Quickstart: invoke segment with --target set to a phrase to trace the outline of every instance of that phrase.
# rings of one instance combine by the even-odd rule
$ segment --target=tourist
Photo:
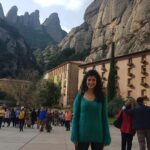
[[[108,122],[108,116],[107,111],[106,100],[105,95],[103,91],[103,88],[100,76],[96,70],[89,70],[85,75],[82,82],[80,90],[76,97],[74,101],[73,112],[73,117],[71,135],[71,140],[75,145],[75,149],[78,150],[88,150],[89,145],[90,145],[92,150],[103,150],[105,145],[109,145],[111,141]]]

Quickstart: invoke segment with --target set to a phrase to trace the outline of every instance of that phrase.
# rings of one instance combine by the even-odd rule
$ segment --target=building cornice
[[[142,55],[149,54],[150,54],[150,50],[145,50],[147,51],[142,51],[130,54],[119,56],[115,57],[116,62],[117,61],[122,60],[129,58],[132,58],[130,57],[134,58]],[[89,63],[79,65],[80,68],[82,68],[94,65],[102,63],[109,63],[110,62],[110,58],[106,59],[104,59],[97,61],[96,61]]]
[[[68,64],[76,64],[80,65],[85,63],[82,61],[67,61],[57,66],[52,69],[49,70],[44,73],[44,75],[50,72],[52,72],[52,71],[57,69]]]

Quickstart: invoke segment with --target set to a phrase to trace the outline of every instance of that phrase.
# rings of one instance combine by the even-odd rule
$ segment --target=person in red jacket
[[[132,126],[133,118],[131,115],[127,115],[122,109],[118,114],[117,116],[118,118],[121,114],[122,116],[122,122],[120,130],[121,132],[121,150],[131,150],[132,146],[132,144],[133,136],[135,135],[135,131]],[[131,100],[127,100],[125,103],[126,109],[131,109],[132,105],[132,104]]]

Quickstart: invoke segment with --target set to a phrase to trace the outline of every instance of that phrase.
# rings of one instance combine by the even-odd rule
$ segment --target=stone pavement
[[[24,132],[19,132],[19,130],[18,128],[8,127],[10,128],[5,127],[5,128],[0,129],[0,150],[74,150],[74,148],[73,144],[69,141],[70,132],[65,131],[64,127],[53,127],[53,129],[51,133],[47,133],[45,132],[41,133],[36,129],[24,129]],[[117,129],[113,127],[111,127],[111,133],[112,141],[111,145],[106,147],[105,150],[120,150],[120,142],[121,140],[120,135],[120,131]],[[133,142],[133,146],[132,150],[139,150],[136,136],[135,135]]]

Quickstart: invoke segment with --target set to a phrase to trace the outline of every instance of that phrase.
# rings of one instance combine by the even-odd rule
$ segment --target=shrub
[[[110,117],[114,117],[119,111],[122,107],[124,103],[124,99],[121,97],[116,97],[108,103],[108,113]]]

